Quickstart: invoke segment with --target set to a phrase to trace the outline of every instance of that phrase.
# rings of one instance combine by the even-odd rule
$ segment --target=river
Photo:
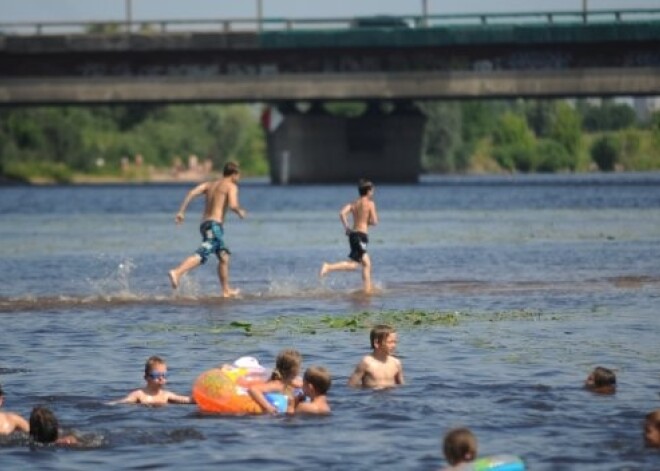
[[[174,226],[174,215],[189,185],[141,185],[0,187],[0,380],[6,395],[5,409],[27,416],[35,404],[46,404],[55,411],[63,427],[81,436],[85,446],[71,449],[33,448],[22,436],[0,437],[1,469],[243,469],[284,470],[310,468],[351,470],[385,469],[432,470],[444,465],[440,440],[449,427],[468,426],[479,439],[479,456],[507,453],[521,456],[531,470],[659,469],[660,454],[642,446],[643,415],[660,407],[660,319],[660,174],[653,174],[425,178],[420,185],[378,185],[375,196],[381,223],[370,231],[375,295],[361,295],[359,273],[333,273],[321,281],[317,275],[322,261],[344,260],[349,250],[337,216],[341,205],[358,195],[354,185],[276,187],[260,181],[241,182],[240,201],[249,213],[245,221],[229,215],[225,240],[232,251],[231,282],[242,291],[242,299],[221,300],[214,260],[190,273],[173,295],[166,273],[199,246],[197,227],[201,201],[192,203],[183,226]],[[230,417],[201,415],[195,406],[142,407],[106,405],[143,384],[143,364],[151,354],[165,357],[170,373],[168,389],[188,394],[196,377],[211,367],[249,354],[271,368],[278,351],[290,347],[301,350],[305,365],[325,365],[333,375],[330,418]],[[399,330],[398,355],[404,365],[406,386],[378,392],[347,389],[346,380],[360,357],[369,351],[369,325],[389,321]],[[597,396],[581,387],[590,370],[599,364],[616,370],[619,388],[614,396]]]

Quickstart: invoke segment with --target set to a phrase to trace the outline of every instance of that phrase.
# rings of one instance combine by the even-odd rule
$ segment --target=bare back
[[[373,201],[367,197],[364,196],[357,199],[352,203],[350,205],[350,209],[353,219],[353,230],[359,232],[368,233],[368,225],[372,225],[376,222],[375,209],[375,205]]]
[[[237,185],[228,178],[223,178],[213,182],[209,182],[205,190],[205,209],[203,215],[203,220],[213,220],[223,224],[225,214],[228,206],[232,205],[232,202],[237,200]]]

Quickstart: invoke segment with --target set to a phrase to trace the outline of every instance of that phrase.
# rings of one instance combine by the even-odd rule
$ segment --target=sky
[[[138,21],[165,19],[193,19],[252,18],[256,16],[257,0],[0,0],[0,23],[12,22],[61,21],[118,21],[126,18],[126,2],[131,1],[133,20]],[[422,0],[262,0],[264,17],[311,18],[364,16],[380,14],[397,15],[416,15],[422,13]],[[502,12],[573,11],[582,10],[583,0],[427,0],[429,14]],[[587,0],[588,10],[648,8],[660,8],[660,0]]]

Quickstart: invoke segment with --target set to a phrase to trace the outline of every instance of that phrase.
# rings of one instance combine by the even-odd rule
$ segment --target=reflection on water
[[[352,186],[279,187],[252,182],[242,185],[241,202],[250,212],[243,222],[231,217],[226,226],[227,243],[233,251],[231,281],[243,290],[241,300],[220,299],[214,260],[191,273],[173,295],[165,273],[199,245],[193,205],[184,227],[174,227],[173,217],[187,186],[0,188],[0,323],[0,380],[6,395],[5,409],[27,415],[34,404],[46,404],[56,412],[64,428],[83,436],[88,446],[80,450],[32,450],[22,436],[1,437],[2,469],[203,468],[287,470],[319,466],[325,469],[435,469],[442,465],[440,438],[448,428],[465,424],[478,435],[481,455],[511,453],[523,456],[531,469],[640,469],[657,468],[657,453],[643,448],[641,434],[642,415],[659,406],[657,305],[660,293],[660,176],[638,175],[432,179],[417,186],[379,186],[376,196],[381,222],[369,235],[377,292],[370,297],[359,293],[360,273],[335,273],[321,281],[316,277],[322,261],[343,259],[349,250],[337,218],[337,209],[356,192]],[[335,414],[326,418],[218,417],[199,414],[194,406],[155,408],[106,405],[142,384],[143,362],[154,353],[168,360],[170,390],[185,394],[200,372],[243,355],[257,356],[265,366],[271,365],[279,349],[293,346],[304,353],[304,365],[327,365],[335,379],[329,396]],[[344,385],[354,365],[369,348],[368,325],[382,321],[396,324],[400,332],[399,350],[408,383],[404,388],[374,393],[349,389]],[[614,397],[593,396],[580,387],[589,371],[597,364],[616,369],[620,388]]]

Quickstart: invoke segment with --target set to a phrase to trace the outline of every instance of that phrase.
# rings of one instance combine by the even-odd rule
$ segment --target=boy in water
[[[477,455],[477,440],[473,433],[468,428],[458,428],[450,430],[445,436],[443,443],[443,450],[445,458],[450,467],[443,468],[443,471],[460,471],[466,465],[476,459]]]
[[[146,405],[157,406],[165,405],[169,403],[190,404],[195,402],[191,397],[178,395],[164,389],[167,379],[167,366],[164,360],[157,356],[152,356],[147,361],[145,365],[145,373],[144,378],[147,384],[144,388],[133,391],[123,399],[111,402],[110,405],[125,403],[134,403]]]
[[[375,191],[373,183],[362,178],[358,183],[359,198],[352,202],[345,205],[341,210],[339,216],[349,241],[350,249],[349,260],[335,263],[323,263],[320,272],[321,278],[330,272],[342,270],[350,271],[362,266],[362,276],[365,294],[372,291],[371,276],[371,261],[366,249],[368,242],[368,226],[378,224],[378,218],[373,197]],[[352,228],[348,225],[348,214],[352,214],[353,224]]]
[[[229,267],[230,253],[223,240],[224,232],[223,225],[226,212],[228,208],[234,212],[242,219],[246,216],[246,212],[239,206],[238,195],[238,182],[240,178],[240,171],[237,163],[229,162],[223,168],[223,177],[215,181],[203,183],[190,190],[184,199],[178,212],[175,217],[175,222],[179,224],[183,223],[185,210],[192,199],[201,195],[205,195],[205,207],[200,228],[203,242],[194,255],[187,258],[177,267],[169,271],[169,278],[173,289],[177,289],[181,277],[190,270],[206,262],[213,252],[219,260],[218,273],[223,297],[233,297],[238,295],[239,291],[231,288],[229,282]]]
[[[403,369],[400,360],[392,356],[396,348],[398,339],[397,334],[394,328],[388,325],[377,325],[370,331],[370,341],[373,352],[369,355],[365,356],[356,367],[355,370],[348,380],[348,385],[353,387],[380,388],[391,387],[404,384]]]
[[[296,397],[296,400],[289,403],[289,407],[286,413],[293,414],[320,415],[328,415],[331,411],[326,395],[331,385],[331,378],[328,370],[322,367],[312,366],[307,369],[303,377],[303,395]],[[306,397],[311,400],[308,402],[303,402]]]
[[[8,435],[16,431],[29,432],[29,423],[24,418],[17,414],[10,412],[0,412],[0,435]],[[0,406],[1,408],[4,402],[4,393],[0,385]]]
[[[596,367],[588,376],[585,382],[585,388],[595,393],[602,394],[614,394],[616,391],[616,376],[613,370],[602,367]]]
[[[645,419],[644,430],[644,438],[646,446],[656,448],[660,448],[660,409],[658,409],[653,411],[646,415]]]
[[[42,406],[33,407],[30,417],[29,427],[30,436],[34,441],[45,444],[66,445],[78,445],[80,443],[76,436],[72,434],[61,436],[57,418],[51,410]]]

